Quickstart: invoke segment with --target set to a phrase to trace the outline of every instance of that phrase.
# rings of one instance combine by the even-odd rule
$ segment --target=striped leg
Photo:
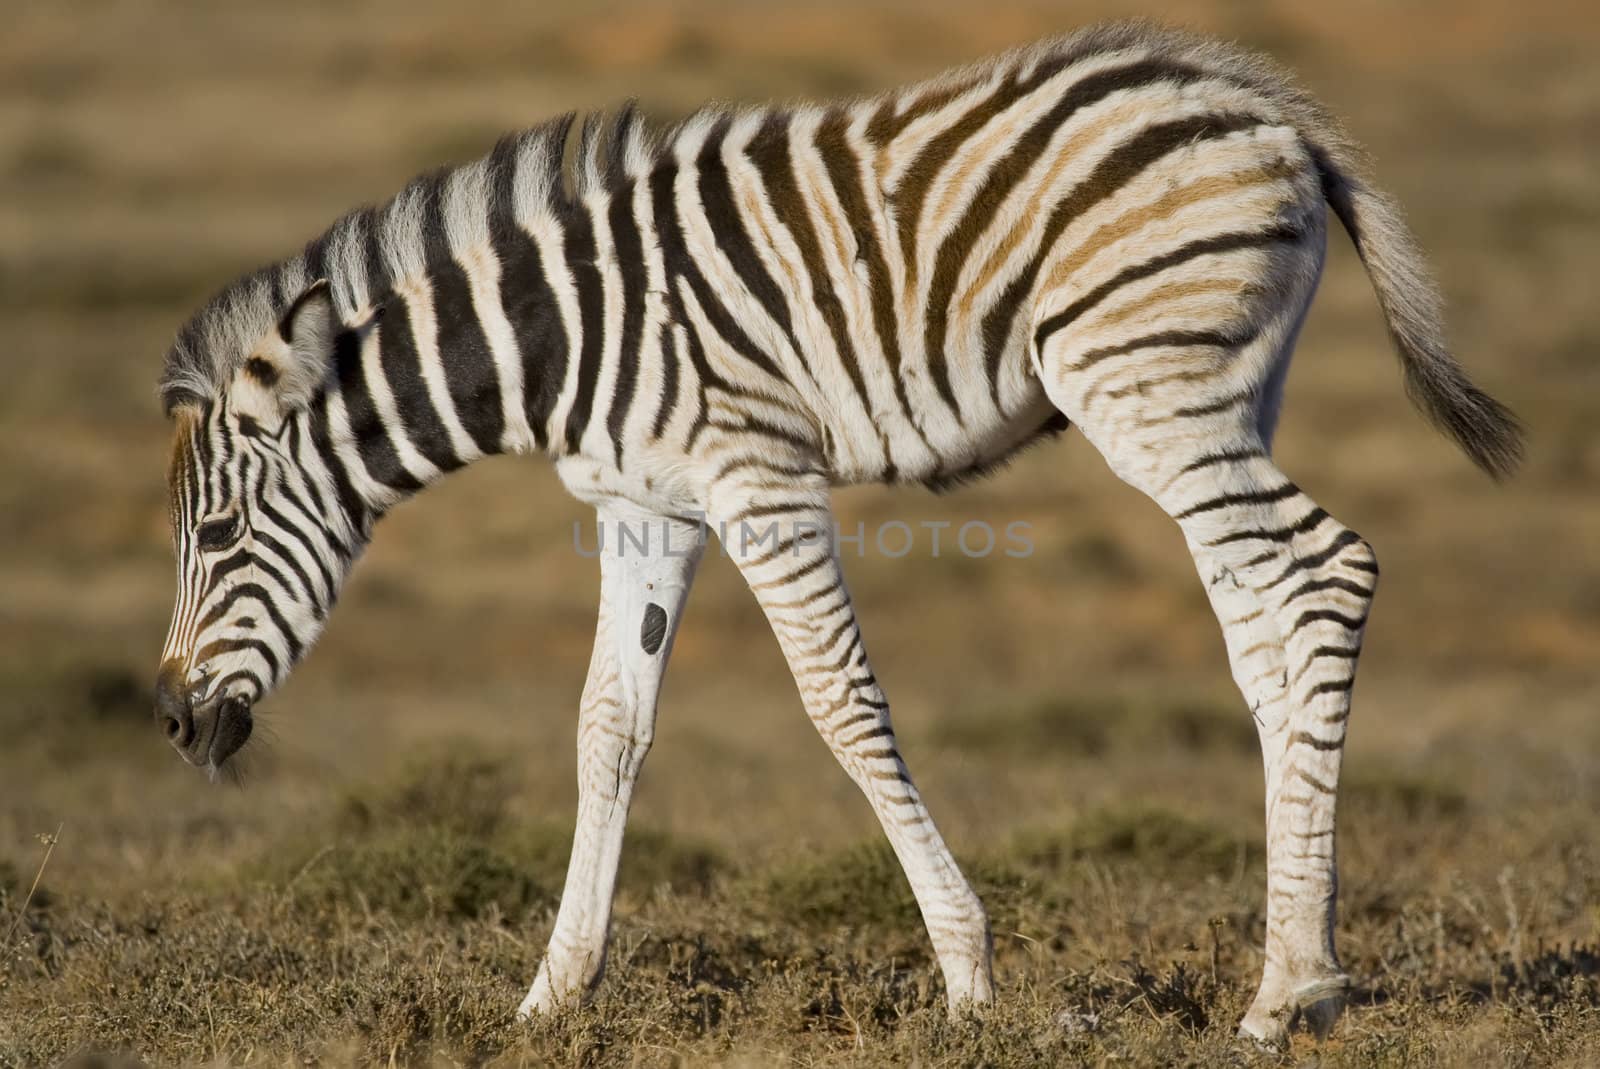
[[[920,908],[944,976],[950,1005],[985,1004],[992,1000],[991,941],[987,916],[926,810],[897,747],[885,695],[872,672],[832,540],[834,520],[823,489],[783,488],[765,491],[723,487],[714,510],[725,543],[766,614],[793,673],[809,716],[843,768],[866,795],[902,866]]]
[[[578,739],[579,806],[573,850],[557,918],[543,963],[518,1015],[526,1016],[580,1000],[599,980],[603,971],[614,886],[632,790],[652,741],[657,698],[674,637],[701,552],[697,526],[618,505],[599,509],[602,585],[596,640],[581,706]]]
[[[1324,1035],[1338,1016],[1348,984],[1335,955],[1333,933],[1337,878],[1334,846],[1336,793],[1355,669],[1378,575],[1370,546],[1329,516],[1263,458],[1219,465],[1209,477],[1192,470],[1177,482],[1163,504],[1180,519],[1215,612],[1222,623],[1233,675],[1251,708],[1260,736],[1266,775],[1268,866],[1266,958],[1262,985],[1242,1024],[1242,1032],[1268,1044],[1281,1044],[1296,1015],[1314,1032]]]
[[[1149,495],[1180,524],[1223,630],[1232,671],[1257,723],[1265,764],[1268,866],[1265,962],[1261,986],[1240,1030],[1263,1043],[1282,1044],[1296,1018],[1320,1034],[1337,1019],[1348,983],[1335,955],[1333,933],[1336,880],[1334,837],[1336,793],[1357,656],[1377,579],[1371,547],[1316,505],[1275,467],[1268,454],[1277,396],[1298,316],[1280,313],[1256,331],[1188,325],[1183,334],[1155,333],[1132,345],[1056,334],[1045,342],[1039,368],[1046,390],[1124,480]]]

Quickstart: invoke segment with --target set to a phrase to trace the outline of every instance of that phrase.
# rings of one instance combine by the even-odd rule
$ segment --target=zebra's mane
[[[167,355],[159,390],[165,412],[216,397],[248,355],[249,349],[272,328],[298,294],[318,278],[329,278],[340,318],[355,323],[392,284],[424,271],[429,263],[458,247],[487,242],[491,217],[508,216],[525,226],[559,214],[588,197],[613,192],[649,171],[661,154],[664,141],[650,128],[631,101],[614,113],[566,114],[504,137],[487,156],[459,167],[432,171],[414,179],[390,200],[353,209],[293,257],[248,273],[217,292],[181,329]]]
[[[588,196],[608,194],[649,173],[684,132],[742,114],[770,109],[709,105],[664,134],[650,129],[631,101],[614,113],[569,113],[503,138],[487,156],[463,166],[420,175],[389,201],[349,212],[296,256],[245,275],[220,291],[182,328],[167,356],[159,390],[165,410],[214,398],[299,293],[317,278],[328,277],[340,316],[355,323],[385,291],[456,247],[487,241],[490,219],[511,217],[524,227],[563,213]],[[1284,118],[1359,165],[1365,158],[1332,117],[1271,60],[1236,46],[1144,20],[1128,20],[1095,25],[948,71],[910,87],[866,98],[865,104],[900,104],[979,80],[1000,68],[1072,63],[1084,57],[1132,49],[1190,63],[1254,89],[1278,103]]]

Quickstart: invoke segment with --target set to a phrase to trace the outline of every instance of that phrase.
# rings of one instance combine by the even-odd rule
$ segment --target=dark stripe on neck
[[[402,464],[377,411],[366,382],[366,371],[361,355],[361,343],[354,334],[342,334],[335,346],[337,379],[350,430],[363,466],[374,481],[404,493],[415,493],[422,485]],[[325,431],[319,437],[319,448],[337,471],[342,471]],[[325,417],[317,422],[325,424]]]
[[[566,376],[570,341],[562,324],[555,293],[546,278],[537,244],[508,215],[491,221],[491,240],[500,265],[500,296],[503,309],[515,335],[523,370],[523,406],[539,450],[548,447],[547,426]]]
[[[381,368],[391,391],[402,426],[395,429],[397,433],[405,434],[415,449],[441,471],[454,471],[464,462],[455,454],[444,425],[428,393],[410,319],[408,302],[398,294],[392,292],[385,296],[383,321],[378,329]]]
[[[348,544],[336,537],[332,528],[328,530],[329,538],[344,554],[347,560],[353,556],[360,543],[365,539],[377,514],[376,508],[368,504],[356,491],[343,461],[332,446],[327,423],[327,397],[325,393],[314,401],[310,411],[310,436],[314,449],[333,480],[339,506],[353,534],[354,541]]]
[[[473,298],[471,283],[463,266],[453,258],[445,233],[442,181],[433,186],[429,195],[426,230],[431,253],[428,269],[432,285],[439,357],[456,416],[483,454],[500,453],[504,434],[504,412],[498,374]]]

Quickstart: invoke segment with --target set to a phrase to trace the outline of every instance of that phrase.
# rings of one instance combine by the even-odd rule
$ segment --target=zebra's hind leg
[[[699,527],[618,504],[600,507],[598,516],[601,571],[601,602],[595,643],[581,705],[578,738],[579,809],[571,858],[556,921],[545,957],[517,1015],[525,1017],[579,1001],[599,982],[604,968],[613,893],[632,790],[652,741],[657,699],[669,654],[702,549]]]
[[[1324,1034],[1341,1012],[1348,982],[1335,953],[1333,934],[1337,881],[1334,843],[1336,795],[1355,669],[1378,572],[1371,547],[1318,506],[1276,468],[1267,453],[1277,396],[1302,302],[1254,330],[1240,330],[1235,319],[1128,339],[1046,337],[1038,366],[1046,391],[1125,480],[1151,497],[1181,526],[1225,636],[1232,672],[1257,724],[1265,765],[1268,874],[1264,969],[1260,988],[1241,1025],[1241,1033],[1265,1045],[1282,1046],[1295,1022]]]
[[[1171,500],[1193,502],[1176,510],[1216,615],[1222,623],[1233,673],[1255,719],[1265,764],[1268,867],[1265,961],[1261,987],[1241,1025],[1241,1032],[1262,1043],[1281,1047],[1295,1022],[1325,1036],[1342,1010],[1349,983],[1337,960],[1333,937],[1336,893],[1335,806],[1354,675],[1377,578],[1376,558],[1366,543],[1327,514],[1268,463],[1259,460],[1221,480],[1188,479],[1190,487]]]
[[[834,521],[824,486],[795,486],[776,473],[768,483],[718,487],[712,517],[721,525],[724,544],[764,610],[794,675],[808,715],[842,767],[867,797],[905,873],[918,904],[945,980],[949,1005],[986,1004],[992,1000],[991,934],[983,906],[966,880],[925,807],[898,748],[885,696],[871,669],[833,543]]]

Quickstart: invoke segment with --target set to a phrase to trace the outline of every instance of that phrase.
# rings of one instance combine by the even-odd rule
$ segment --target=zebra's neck
[[[576,449],[594,394],[593,375],[581,372],[598,359],[599,330],[584,330],[603,314],[598,261],[610,257],[595,210],[569,205],[531,226],[491,212],[485,213],[481,238],[423,250],[409,269],[383,292],[363,298],[362,280],[330,273],[329,278],[357,329],[344,336],[323,401],[311,414],[351,490],[374,518],[444,475],[489,454],[542,452],[556,459]]]
[[[460,169],[420,178],[387,205],[349,215],[307,249],[298,276],[329,278],[342,319],[358,326],[337,355],[323,403],[312,413],[331,460],[366,514],[375,517],[441,476],[487,454],[543,452],[555,459],[578,450],[591,421],[603,353],[608,291],[623,288],[642,303],[642,277],[631,287],[607,286],[603,270],[637,275],[644,254],[635,229],[629,244],[615,217],[631,218],[624,199],[610,196],[627,181],[588,165],[564,187],[560,161],[567,128],[557,124],[506,140],[488,157]],[[646,324],[630,310],[622,317],[625,337],[609,341],[638,350]],[[623,116],[610,136],[607,157],[620,157],[633,120]]]

